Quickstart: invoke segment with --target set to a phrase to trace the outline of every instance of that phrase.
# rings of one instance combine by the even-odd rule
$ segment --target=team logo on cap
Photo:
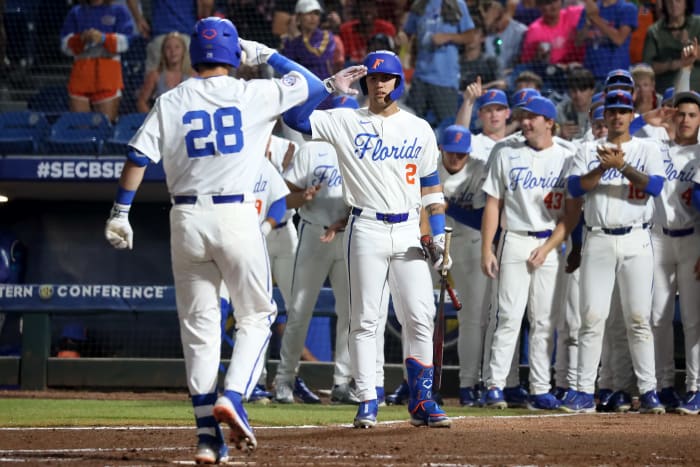
[[[216,30],[214,29],[204,29],[201,34],[205,39],[210,40],[214,39],[217,35],[218,34]]]
[[[495,98],[496,94],[496,91],[492,90],[490,92],[489,90],[488,97],[486,98],[491,99]]]
[[[376,58],[371,68],[373,69],[377,69],[385,60],[380,58]]]
[[[459,132],[456,132],[454,136],[454,143],[457,143],[462,139],[463,133]]]

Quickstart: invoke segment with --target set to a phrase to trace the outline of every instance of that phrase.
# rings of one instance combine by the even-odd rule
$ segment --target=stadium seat
[[[19,111],[15,112],[7,112],[0,114],[0,151],[3,155],[12,154],[39,154],[43,146],[43,142],[48,134],[50,126],[44,114],[40,112],[28,111]]]
[[[40,88],[38,92],[29,98],[27,102],[28,109],[42,112],[46,115],[50,122],[65,112],[69,110],[67,87],[64,85],[51,85]]]
[[[47,148],[50,154],[89,154],[98,155],[102,153],[104,143],[112,132],[112,127],[108,119],[104,114],[96,112],[67,112],[62,114],[51,127]]]
[[[120,116],[119,119],[115,125],[111,136],[107,141],[103,153],[108,154],[117,154],[122,155],[126,153],[128,143],[132,137],[143,123],[147,114],[145,113],[133,113]]]

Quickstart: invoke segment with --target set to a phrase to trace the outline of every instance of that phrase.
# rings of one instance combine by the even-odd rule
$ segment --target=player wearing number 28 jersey
[[[106,227],[106,238],[117,248],[132,248],[132,234],[127,216],[131,203],[149,162],[163,161],[167,185],[173,204],[170,214],[172,267],[188,385],[194,407],[198,438],[195,462],[216,463],[226,457],[225,447],[218,421],[231,427],[231,441],[239,448],[254,449],[257,443],[241,402],[249,395],[258,380],[276,311],[273,299],[269,262],[255,204],[253,186],[264,163],[265,147],[276,120],[282,112],[305,101],[314,87],[323,88],[323,83],[302,67],[276,53],[267,56],[270,65],[282,75],[281,79],[244,81],[229,76],[232,67],[239,67],[242,47],[247,57],[258,61],[260,45],[239,39],[236,29],[230,21],[212,17],[200,20],[194,27],[190,48],[191,63],[200,76],[188,80],[160,97],[130,143],[130,152],[120,179],[116,201]],[[218,366],[220,349],[220,317],[218,291],[222,278],[231,294],[237,326],[236,342],[224,383],[224,394],[217,399]]]

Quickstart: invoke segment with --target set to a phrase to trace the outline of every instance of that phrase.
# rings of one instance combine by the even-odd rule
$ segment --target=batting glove
[[[433,263],[433,268],[438,271],[451,269],[452,263],[451,257],[445,253],[445,246],[446,238],[444,233],[433,236],[430,248],[431,252],[431,260]]]
[[[239,39],[240,46],[244,54],[241,58],[244,64],[250,66],[254,66],[266,63],[271,56],[277,52],[277,51],[261,43],[254,41],[242,39]]]
[[[323,81],[326,88],[330,93],[336,92],[348,95],[357,95],[358,91],[352,87],[353,83],[364,77],[367,73],[367,68],[363,65],[355,65],[343,69]]]
[[[109,219],[107,221],[105,229],[105,236],[107,240],[114,248],[121,249],[132,249],[133,245],[133,231],[128,220],[128,216],[130,205],[126,205],[114,203]]]

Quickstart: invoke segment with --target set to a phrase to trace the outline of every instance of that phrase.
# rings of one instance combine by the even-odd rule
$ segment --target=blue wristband
[[[119,204],[126,205],[131,205],[137,191],[127,190],[120,186],[118,186],[117,194],[116,197],[115,202]]]
[[[436,214],[430,215],[429,220],[430,225],[433,236],[443,234],[445,231],[446,220],[445,219],[445,214]]]

